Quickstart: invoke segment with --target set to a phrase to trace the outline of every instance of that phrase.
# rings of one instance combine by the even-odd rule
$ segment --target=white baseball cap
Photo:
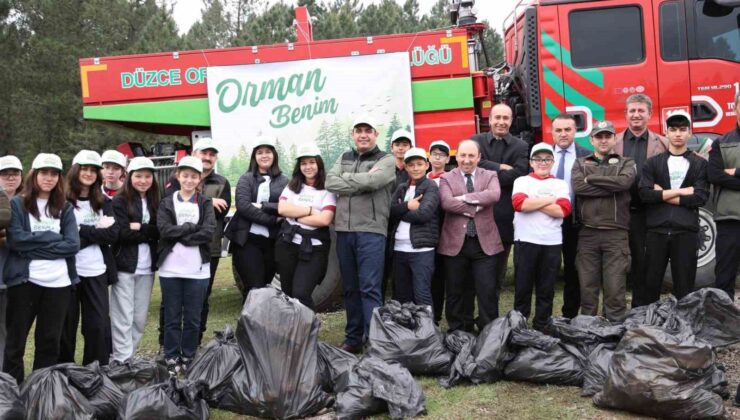
[[[58,155],[54,154],[46,153],[40,153],[34,158],[32,165],[32,170],[45,169],[55,169],[61,172],[63,168],[61,159]]]
[[[414,138],[412,133],[404,129],[398,129],[392,134],[390,143],[392,144],[402,139],[408,139],[409,142],[412,147],[415,145]]]
[[[215,151],[217,153],[219,152],[212,138],[208,137],[201,137],[195,144],[193,148],[194,151],[199,150],[204,150],[211,149]]]
[[[155,171],[155,166],[152,160],[146,157],[134,157],[129,163],[127,170],[129,174],[135,171],[142,170],[148,170]]]
[[[296,158],[299,159],[305,157],[318,157],[321,153],[319,148],[313,143],[305,143],[298,146]]]
[[[115,150],[107,150],[103,152],[101,159],[101,163],[113,163],[118,165],[122,167],[122,168],[126,168],[127,164],[127,160],[126,156],[119,152]]]
[[[404,162],[406,162],[411,159],[414,158],[421,158],[425,160],[426,161],[427,159],[426,152],[423,148],[411,147],[404,155]]]
[[[353,122],[352,128],[359,126],[357,125],[367,125],[376,130],[378,128],[374,118],[368,115],[359,115]]]
[[[178,165],[178,169],[183,168],[189,168],[201,173],[203,172],[203,166],[201,160],[192,156],[185,156],[179,161]]]
[[[76,164],[88,166],[95,166],[101,168],[102,166],[101,157],[96,151],[88,150],[82,150],[76,154],[72,161],[72,165]]]
[[[429,149],[430,153],[434,148],[438,148],[443,150],[449,155],[451,148],[448,143],[443,140],[435,140],[430,144]]]
[[[256,138],[254,143],[253,150],[255,150],[260,147],[263,146],[268,146],[273,148],[274,150],[276,147],[276,140],[274,137],[266,136],[261,136]]]
[[[671,111],[667,113],[666,120],[665,119],[666,123],[667,126],[668,122],[674,119],[685,119],[690,125],[692,121],[690,116],[686,111],[682,110],[674,110],[676,111]]]
[[[554,156],[554,153],[552,145],[542,142],[535,144],[532,149],[530,154],[530,158],[534,157],[536,154],[545,152],[550,154]]]
[[[22,171],[22,164],[19,159],[15,156],[11,155],[8,155],[0,157],[0,171],[8,169],[14,169]]]

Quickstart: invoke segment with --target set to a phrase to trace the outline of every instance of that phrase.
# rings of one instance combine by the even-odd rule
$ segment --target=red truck
[[[488,116],[493,103],[503,101],[511,105],[515,116],[512,131],[530,142],[550,139],[550,118],[566,110],[578,118],[578,141],[585,145],[593,120],[609,119],[624,128],[624,100],[632,93],[644,93],[652,97],[655,106],[649,128],[661,133],[665,112],[676,109],[691,109],[696,137],[691,147],[705,153],[709,139],[734,128],[733,97],[740,88],[740,0],[560,0],[520,1],[504,22],[505,61],[497,66],[486,66],[481,55],[481,34],[485,26],[476,22],[471,1],[453,2],[451,9],[451,28],[418,33],[313,41],[310,16],[303,6],[296,9],[297,42],[262,46],[80,59],[80,70],[84,118],[153,133],[192,137],[210,128],[206,75],[208,66],[228,66],[405,52],[409,54],[416,145],[426,148],[433,140],[442,138],[452,143],[488,128]],[[700,254],[698,284],[713,280],[714,228],[709,211],[705,211],[701,220],[705,240]],[[330,309],[340,298],[341,284],[335,260],[331,262],[326,278],[313,294],[318,309]],[[160,146],[153,150],[164,171],[176,160],[174,148]],[[153,154],[132,143],[123,143],[119,149],[130,154]]]

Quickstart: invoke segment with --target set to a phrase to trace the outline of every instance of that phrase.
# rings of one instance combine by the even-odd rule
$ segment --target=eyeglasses
[[[554,159],[550,158],[541,159],[539,158],[534,158],[530,160],[537,164],[542,164],[542,163],[546,164],[550,164],[554,162]]]
[[[6,172],[0,172],[0,178],[4,178],[6,179],[14,177],[21,177],[21,172],[19,171],[8,171]]]
[[[431,152],[430,157],[438,158],[440,159],[447,158],[447,155],[442,153],[432,153]]]

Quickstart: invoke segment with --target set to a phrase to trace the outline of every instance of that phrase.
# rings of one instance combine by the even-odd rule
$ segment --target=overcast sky
[[[497,32],[501,33],[502,23],[504,19],[512,10],[518,0],[477,0],[475,7],[478,11],[477,15],[479,20],[488,20],[493,27]],[[174,17],[177,23],[180,33],[185,33],[195,21],[200,18],[203,5],[202,0],[176,0],[174,8]],[[437,0],[419,0],[420,10],[421,14],[428,13]],[[381,0],[361,0],[365,4],[377,3]],[[295,1],[285,0],[284,3],[295,4]],[[267,0],[270,4],[278,1],[272,0]],[[402,5],[403,0],[395,0]]]

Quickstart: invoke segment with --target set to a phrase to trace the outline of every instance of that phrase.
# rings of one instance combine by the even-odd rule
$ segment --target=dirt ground
[[[725,404],[729,418],[740,419],[740,408],[732,406],[737,391],[738,383],[740,383],[740,343],[735,344],[726,348],[721,348],[717,350],[717,356],[719,363],[723,364],[726,370],[726,376],[729,383],[731,397],[725,402]]]

